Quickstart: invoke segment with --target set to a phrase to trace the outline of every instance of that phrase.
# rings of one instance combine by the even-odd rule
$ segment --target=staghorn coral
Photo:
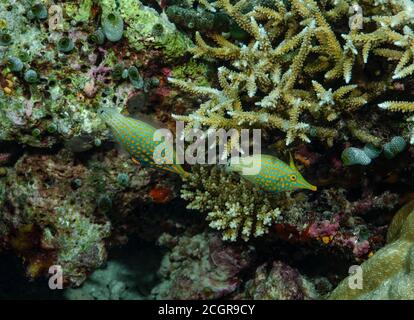
[[[198,167],[193,170],[191,175],[185,179],[185,183],[182,190],[182,198],[190,202],[186,208],[200,210],[208,213],[206,218],[210,227],[222,231],[224,240],[236,241],[239,236],[246,241],[251,237],[256,237],[261,236],[266,233],[273,222],[277,220],[281,212],[279,206],[283,195],[277,196],[268,196],[245,180],[241,180],[234,174],[227,174],[218,168],[214,167],[210,169],[206,167]]]
[[[218,59],[226,63],[218,69],[217,76],[220,89],[204,86],[199,86],[181,79],[171,78],[171,82],[185,91],[205,99],[198,109],[189,115],[175,115],[176,119],[184,121],[192,127],[235,128],[257,127],[267,129],[277,129],[284,133],[286,145],[298,140],[309,142],[314,136],[332,145],[335,139],[351,136],[366,143],[381,144],[381,138],[369,132],[371,127],[362,128],[353,118],[354,113],[365,109],[380,99],[385,99],[392,90],[390,86],[396,75],[406,74],[411,67],[404,67],[408,54],[380,46],[390,44],[410,51],[409,40],[412,34],[405,29],[405,36],[398,33],[403,27],[403,23],[409,23],[413,5],[405,1],[397,1],[381,6],[368,1],[360,1],[364,16],[361,27],[355,27],[349,12],[354,2],[345,0],[339,1],[290,0],[286,2],[276,1],[251,7],[244,1],[218,0],[215,4],[232,18],[250,37],[250,41],[233,41],[224,34],[210,33],[207,41],[198,31],[195,36],[196,47],[192,49],[194,56]],[[402,57],[393,76],[392,65],[388,65],[382,70],[373,70],[377,65],[369,66],[371,60],[378,59],[385,61],[390,58],[391,52],[398,57]],[[385,102],[379,105],[385,108],[404,102],[389,103]],[[350,27],[344,27],[344,22],[350,20]]]
[[[362,289],[351,289],[349,286],[349,278],[344,279],[332,293],[327,296],[331,299],[414,299],[413,262],[414,258],[413,251],[414,202],[410,202],[398,211],[389,227],[387,238],[387,245],[374,254],[373,256],[361,265],[363,278],[363,285]]]

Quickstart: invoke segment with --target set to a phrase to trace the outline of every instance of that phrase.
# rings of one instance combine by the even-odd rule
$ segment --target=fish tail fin
[[[180,176],[184,179],[185,179],[189,178],[191,174],[189,172],[185,171],[184,170],[181,174],[180,172]]]

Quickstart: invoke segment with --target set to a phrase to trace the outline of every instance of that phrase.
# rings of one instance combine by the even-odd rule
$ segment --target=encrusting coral
[[[333,291],[328,297],[330,299],[414,299],[414,283],[413,279],[414,265],[414,202],[412,201],[398,211],[389,227],[387,238],[387,245],[374,254],[373,256],[361,265],[362,271],[362,288],[358,289],[348,286],[352,279],[346,278]]]
[[[206,99],[197,110],[189,115],[175,115],[176,119],[184,121],[192,127],[233,128],[257,127],[267,129],[277,129],[284,132],[287,146],[295,140],[310,142],[311,138],[316,137],[332,145],[335,138],[351,136],[366,143],[381,144],[381,138],[369,133],[368,129],[358,128],[352,116],[360,110],[365,110],[378,101],[384,101],[392,90],[393,81],[407,76],[414,71],[410,42],[413,36],[410,27],[414,4],[408,1],[394,1],[385,5],[379,5],[370,1],[362,1],[357,5],[348,0],[319,2],[312,0],[269,1],[269,5],[256,5],[245,13],[248,1],[219,0],[215,2],[216,7],[227,13],[251,38],[247,41],[234,41],[226,34],[210,33],[207,40],[198,31],[195,36],[196,46],[192,50],[196,58],[205,57],[224,61],[217,74],[220,89],[206,86],[198,86],[180,79],[170,78],[171,82],[183,90]],[[381,102],[380,106],[387,109],[412,110],[412,102]],[[381,67],[388,60],[392,61],[387,66]],[[356,14],[361,10],[364,16]],[[373,112],[381,112],[377,107]]]
[[[155,299],[216,299],[224,297],[236,291],[241,284],[241,280],[238,274],[247,268],[253,260],[253,249],[251,248],[237,246],[226,244],[215,235],[207,232],[194,235],[183,235],[179,238],[166,233],[159,238],[159,244],[170,249],[163,258],[158,273],[162,282],[153,288],[152,293]]]
[[[86,163],[74,163],[73,154],[64,149],[56,155],[25,155],[17,163],[14,169],[8,171],[6,176],[0,180],[0,203],[1,209],[0,232],[0,247],[6,239],[5,247],[12,250],[25,261],[28,278],[36,278],[45,274],[51,264],[62,265],[65,286],[80,285],[88,274],[105,263],[107,256],[107,237],[114,236],[119,231],[123,238],[127,236],[125,225],[130,216],[128,212],[135,212],[140,203],[150,203],[151,173],[144,169],[137,170],[137,166],[125,157],[116,157],[115,149],[97,158],[91,159]],[[144,228],[145,221],[142,217],[139,224]],[[158,219],[152,214],[151,219]],[[165,214],[162,221],[166,223]]]
[[[81,145],[80,140],[84,140],[82,152],[100,144],[94,144],[95,138],[102,141],[107,138],[104,125],[95,112],[99,107],[106,106],[120,110],[124,108],[128,97],[139,90],[148,92],[157,90],[160,81],[166,82],[159,65],[169,61],[172,68],[176,65],[170,62],[185,54],[192,43],[186,35],[176,31],[175,26],[163,15],[137,1],[91,0],[55,2],[49,0],[41,1],[15,1],[7,0],[0,3],[0,140],[15,141],[36,147],[47,148],[62,142],[71,145]],[[114,70],[121,61],[128,70],[128,81],[120,81],[114,77]],[[156,67],[151,61],[157,60]]]
[[[318,299],[318,293],[317,293],[313,283],[299,273],[299,271],[280,261],[274,261],[271,266],[264,264],[258,267],[255,274],[255,277],[246,283],[244,292],[236,297],[236,299],[271,300],[307,300]]]

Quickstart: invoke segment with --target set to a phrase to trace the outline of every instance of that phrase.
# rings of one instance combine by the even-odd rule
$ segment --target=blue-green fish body
[[[164,144],[166,147],[162,154],[165,158],[168,157],[172,160],[170,163],[162,163],[160,160],[154,159],[154,152],[158,146],[163,142],[161,141],[156,141],[154,138],[157,128],[144,121],[125,116],[110,108],[101,108],[97,111],[100,116],[112,130],[115,137],[121,145],[131,156],[133,160],[138,162],[142,165],[156,168],[170,172],[176,173],[184,177],[190,174],[184,170],[180,164],[176,163],[176,159],[173,145]]]
[[[312,185],[305,180],[294,164],[292,158],[289,165],[274,156],[262,154],[261,154],[237,158],[235,162],[230,160],[227,166],[227,170],[239,173],[244,178],[268,192],[277,192],[290,191],[298,189],[308,189],[313,191],[317,191],[317,187]]]

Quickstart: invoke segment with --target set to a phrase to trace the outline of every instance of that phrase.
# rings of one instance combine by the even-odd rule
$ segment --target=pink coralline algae
[[[340,230],[339,215],[335,215],[332,221],[325,220],[320,222],[315,222],[311,224],[307,230],[308,235],[312,238],[317,239],[321,241],[326,245],[330,245],[342,248],[347,248],[352,249],[352,253],[356,258],[360,258],[368,254],[371,250],[371,246],[368,240],[362,240],[356,235],[352,235],[352,233],[346,232]]]
[[[360,261],[369,257],[384,243],[384,236],[385,228],[382,221],[374,222],[376,221],[368,222],[368,219],[374,219],[379,215],[375,212],[386,212],[398,205],[399,198],[397,194],[388,191],[375,196],[367,186],[363,198],[352,201],[348,200],[343,190],[327,189],[323,191],[323,196],[324,200],[320,199],[316,202],[312,203],[310,208],[324,208],[324,212],[314,211],[307,207],[303,207],[302,214],[303,219],[300,223],[293,221],[290,223],[277,223],[274,227],[275,232],[279,238],[292,243],[307,243],[319,249],[334,251],[338,253],[353,257],[356,261]],[[370,213],[376,213],[374,216]],[[307,202],[306,205],[311,203]]]
[[[165,67],[161,69],[162,74],[166,77],[170,77],[172,74],[172,70],[169,68]]]
[[[7,153],[0,153],[0,165],[4,165],[8,163],[9,163],[10,160],[12,156],[12,153],[9,153],[5,152]]]
[[[88,72],[88,76],[95,79],[99,82],[103,82],[107,77],[108,75],[112,70],[112,68],[107,67],[103,65],[103,63],[99,65],[99,66],[91,68],[92,69]]]
[[[316,238],[326,236],[331,237],[329,236],[333,236],[338,232],[339,226],[339,217],[335,216],[333,220],[333,221],[324,220],[324,221],[312,223],[310,227],[309,226],[308,232],[310,236]]]

